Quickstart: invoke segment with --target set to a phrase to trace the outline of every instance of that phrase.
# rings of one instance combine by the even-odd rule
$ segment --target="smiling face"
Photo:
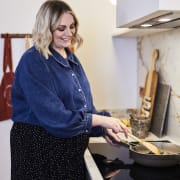
[[[72,39],[76,31],[76,27],[75,22],[73,16],[69,13],[64,13],[60,18],[58,22],[58,24],[55,30],[54,30],[52,35],[53,35],[52,47],[57,50],[60,51],[67,47],[69,47],[71,44]]]

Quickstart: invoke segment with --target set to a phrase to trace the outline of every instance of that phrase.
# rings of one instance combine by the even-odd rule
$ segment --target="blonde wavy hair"
[[[78,26],[79,24],[77,19],[74,13],[69,5],[63,1],[59,0],[47,0],[46,2],[42,4],[36,16],[36,19],[32,34],[32,40],[34,45],[39,52],[47,59],[48,59],[49,55],[51,55],[49,48],[52,42],[52,35],[53,31],[57,28],[59,19],[64,13],[69,13],[73,16],[75,24],[76,31],[71,42],[72,46],[77,48],[82,44],[83,40],[79,34],[78,33]]]

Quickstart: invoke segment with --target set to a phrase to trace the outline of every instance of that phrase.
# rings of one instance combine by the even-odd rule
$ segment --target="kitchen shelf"
[[[113,37],[139,37],[152,34],[158,33],[166,31],[172,30],[172,28],[162,29],[153,28],[153,29],[148,28],[144,29],[146,28],[141,29],[129,28],[116,28],[113,33],[112,36]]]

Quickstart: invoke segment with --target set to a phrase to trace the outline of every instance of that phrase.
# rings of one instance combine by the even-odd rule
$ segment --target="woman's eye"
[[[66,28],[69,28],[66,26],[59,26],[59,28],[58,26],[56,30],[61,31],[62,32],[66,30]],[[73,24],[69,26],[70,31],[71,30],[74,30],[76,28],[75,24]]]
[[[57,28],[57,30],[62,32],[63,31],[66,29],[66,26],[61,26]]]
[[[70,26],[70,29],[75,29],[75,24],[74,24]]]

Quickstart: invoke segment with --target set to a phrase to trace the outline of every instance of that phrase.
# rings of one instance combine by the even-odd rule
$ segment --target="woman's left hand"
[[[106,132],[104,136],[105,140],[110,144],[114,146],[120,146],[119,141],[120,143],[121,139],[118,134],[112,131],[112,129],[107,129],[105,130]]]

